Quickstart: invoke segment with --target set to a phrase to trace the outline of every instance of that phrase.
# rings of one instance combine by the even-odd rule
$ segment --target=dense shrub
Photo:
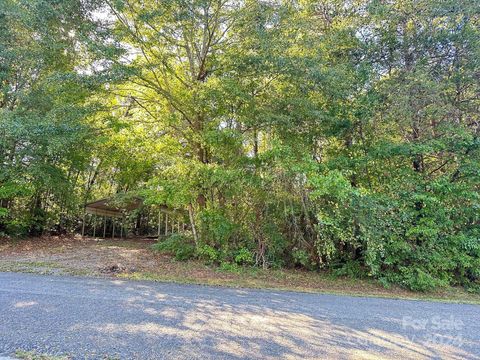
[[[158,242],[151,247],[155,250],[159,252],[172,254],[176,260],[187,260],[195,257],[196,253],[195,247],[192,242],[190,238],[180,234],[172,234],[167,238]]]

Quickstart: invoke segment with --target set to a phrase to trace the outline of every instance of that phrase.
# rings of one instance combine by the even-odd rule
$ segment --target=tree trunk
[[[194,211],[191,202],[188,206],[188,210],[190,222],[194,239],[195,244],[198,248],[198,236],[196,231],[194,215]]]

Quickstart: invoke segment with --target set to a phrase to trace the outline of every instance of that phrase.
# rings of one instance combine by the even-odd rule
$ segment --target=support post
[[[165,235],[168,235],[168,213],[166,213],[165,216]]]
[[[106,237],[106,226],[107,218],[108,217],[104,216],[104,222],[103,235],[104,240]]]
[[[112,216],[112,239],[116,238],[115,237],[115,218],[116,217]]]
[[[85,215],[86,217],[85,208],[84,210],[82,220],[82,238],[84,238],[85,228]]]
[[[157,230],[158,236],[157,234],[158,240],[160,240],[161,230],[161,212],[159,209],[158,214],[158,232]]]
[[[94,215],[93,228],[93,236],[95,239],[96,235],[96,222],[97,218],[95,213]]]
[[[121,227],[120,234],[120,238],[123,238],[123,228],[124,222],[124,218],[122,215]]]

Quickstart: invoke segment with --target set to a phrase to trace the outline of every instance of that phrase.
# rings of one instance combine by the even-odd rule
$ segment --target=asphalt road
[[[442,303],[285,292],[238,289],[146,282],[5,273],[0,273],[0,356],[12,355],[16,349],[35,350],[41,353],[69,355],[76,359],[345,359],[401,358],[406,359],[439,358],[458,359],[480,359],[480,306]]]

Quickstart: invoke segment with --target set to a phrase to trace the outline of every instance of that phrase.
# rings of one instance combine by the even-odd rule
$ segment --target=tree
[[[178,247],[180,257],[195,256],[217,263],[230,262],[268,267],[295,266],[357,276],[373,276],[385,284],[397,283],[419,291],[454,283],[476,288],[480,279],[479,198],[479,9],[474,0],[456,1],[262,1],[194,0],[163,1],[103,0],[96,2],[65,1],[60,4],[32,0],[8,1],[3,3],[0,13],[6,20],[0,34],[0,108],[2,175],[0,186],[2,229],[35,216],[50,217],[52,225],[62,223],[59,215],[69,208],[68,216],[74,223],[78,207],[89,199],[102,196],[143,196],[146,205],[164,205],[188,211],[192,235],[174,237],[163,247]],[[45,228],[46,220],[28,222],[31,232],[39,222]]]
[[[79,39],[91,30],[83,15],[88,10],[85,3],[77,1],[67,1],[60,3],[37,1],[21,1],[7,0],[0,4],[1,29],[0,34],[0,151],[0,204],[2,219],[0,229],[6,227],[13,232],[41,233],[49,221],[49,217],[55,216],[53,223],[58,222],[58,211],[68,206],[75,199],[70,196],[75,185],[77,171],[83,168],[88,158],[88,135],[91,130],[86,120],[94,109],[85,102],[95,88],[91,81],[74,70],[78,64],[77,57],[80,52]]]

